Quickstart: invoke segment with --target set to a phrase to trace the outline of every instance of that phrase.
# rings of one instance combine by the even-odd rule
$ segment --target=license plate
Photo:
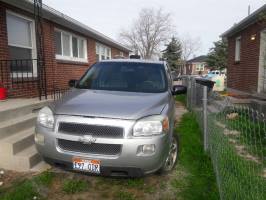
[[[100,161],[98,160],[89,160],[78,158],[73,158],[73,168],[74,170],[85,171],[98,174],[100,173]]]

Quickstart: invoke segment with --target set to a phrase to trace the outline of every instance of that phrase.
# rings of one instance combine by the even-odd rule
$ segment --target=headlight
[[[45,107],[40,110],[38,115],[37,122],[43,126],[49,128],[53,128],[54,124],[54,118],[53,113],[49,107]]]
[[[159,115],[155,115],[157,116],[151,116],[140,120],[134,125],[133,132],[133,136],[145,136],[158,135],[167,132],[169,129],[169,121],[167,117]]]

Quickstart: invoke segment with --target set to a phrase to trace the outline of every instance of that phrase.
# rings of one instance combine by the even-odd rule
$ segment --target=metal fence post
[[[203,122],[204,138],[204,150],[207,151],[208,147],[208,137],[207,133],[208,135],[207,130],[208,130],[207,123],[207,100],[208,102],[207,95],[208,88],[207,86],[203,86],[203,100],[202,98],[203,104]]]
[[[187,83],[187,91],[188,89],[187,96],[187,106],[190,111],[191,99],[191,88],[192,90],[191,85],[191,81],[190,77],[187,77],[187,81],[186,79]]]

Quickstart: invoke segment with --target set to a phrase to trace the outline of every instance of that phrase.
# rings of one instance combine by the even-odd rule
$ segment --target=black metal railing
[[[55,101],[60,99],[71,90],[68,88],[53,88],[52,91],[48,91],[49,94],[51,94],[51,98]]]
[[[20,88],[32,90],[36,88],[40,98],[40,100],[43,95],[46,99],[47,97],[46,86],[46,82],[44,82],[46,79],[44,63],[41,61],[37,59],[19,59],[21,60],[15,59],[17,60],[0,60],[0,82],[5,88],[10,89],[14,89],[14,88],[18,89]]]
[[[12,86],[11,84],[19,83],[23,84],[24,82],[35,81],[37,80],[38,76],[38,68],[37,70],[38,65],[38,61],[35,59],[25,59],[21,60],[1,60],[0,63],[0,69],[1,79],[7,87],[8,88]]]

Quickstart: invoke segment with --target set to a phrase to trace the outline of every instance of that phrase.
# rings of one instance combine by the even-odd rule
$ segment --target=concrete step
[[[22,151],[18,153],[14,156],[15,158],[15,162],[18,167],[17,166],[17,171],[27,171],[32,168],[32,167],[37,165],[38,163],[42,161],[42,159],[40,155],[38,153],[35,147],[35,144],[32,145]]]
[[[17,153],[34,144],[34,127],[31,127],[31,128],[21,131],[17,133],[4,138],[5,139],[0,140],[0,153],[4,153],[9,155],[13,155]]]
[[[0,121],[2,122],[10,120],[14,118],[14,116],[19,117],[26,115],[27,115],[33,112],[37,112],[39,110],[43,107],[49,104],[52,101],[25,101],[27,102],[21,101],[21,104],[19,100],[18,101],[13,103],[16,105],[9,106],[7,109],[3,109],[3,107],[0,111]]]
[[[31,168],[30,171],[37,172],[42,172],[47,170],[51,168],[51,165],[50,165],[43,161],[40,162],[36,165]]]
[[[0,164],[0,168],[22,172],[28,171],[42,161],[42,159],[40,155],[38,153],[36,149],[34,144],[32,145],[20,152],[14,155],[13,156],[0,154],[0,160],[1,160]]]
[[[0,140],[11,135],[24,130],[35,126],[37,115],[36,113],[32,113],[30,114],[14,118],[10,120],[3,122],[1,122],[0,127]]]

